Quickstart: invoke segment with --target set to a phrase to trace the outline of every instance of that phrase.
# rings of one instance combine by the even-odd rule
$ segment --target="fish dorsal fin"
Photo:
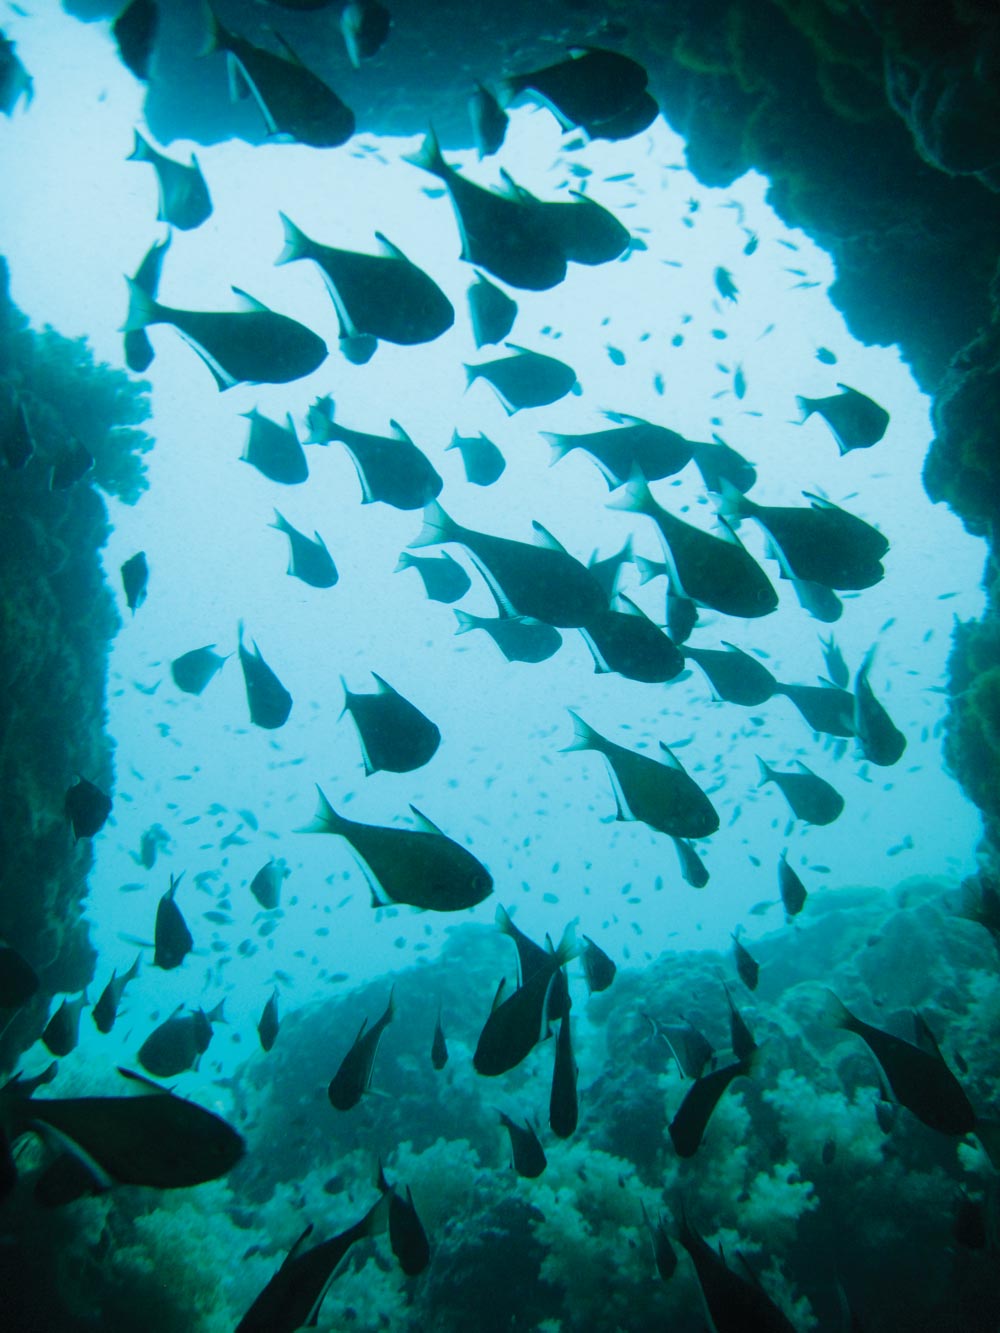
[[[443,831],[413,805],[410,803],[410,809],[417,825],[418,831],[442,837],[446,837]]]
[[[261,302],[239,287],[233,286],[231,289],[236,296],[239,307],[244,312],[269,312],[267,307]]]
[[[270,31],[287,54],[289,60],[301,69],[306,69],[307,67],[302,60],[296,51],[282,34],[271,27]]]
[[[386,257],[392,258],[405,263],[410,263],[406,255],[380,231],[376,231],[375,236],[379,246]]]
[[[401,425],[396,420],[390,420],[390,429],[394,437],[401,441],[409,444],[413,444],[412,439]]]
[[[371,674],[377,685],[379,694],[389,694],[398,696],[398,692],[383,678],[373,671]]]
[[[624,609],[620,614],[626,614],[636,618],[648,621],[650,619],[642,609],[629,597],[623,593],[618,593],[616,599],[617,602],[624,604]]]
[[[532,519],[532,527],[535,537],[536,544],[543,548],[566,554],[565,548],[542,524]]]
[[[173,1096],[172,1092],[167,1088],[141,1073],[118,1066],[118,1073],[130,1082],[129,1093],[133,1095],[144,1096]]]
[[[682,765],[665,742],[659,741],[659,748],[663,752],[665,765],[674,770],[682,773],[685,771]]]
[[[645,426],[650,424],[644,419],[629,413],[606,409],[601,413],[605,418],[618,425]]]

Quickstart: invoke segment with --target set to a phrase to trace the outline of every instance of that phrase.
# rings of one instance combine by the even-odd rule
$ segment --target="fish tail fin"
[[[134,129],[134,140],[133,149],[126,159],[128,161],[150,161],[154,160],[154,154],[150,144],[147,142],[138,129]]]
[[[150,324],[158,322],[160,315],[160,308],[153,296],[140,284],[130,277],[126,277],[129,295],[129,303],[125,322],[122,332],[134,332],[145,328]]]
[[[466,376],[466,390],[480,377],[480,367],[472,366],[463,362],[463,366]]]
[[[758,786],[762,786],[774,780],[774,774],[767,764],[758,756],[756,756],[759,769],[759,777]]]
[[[406,550],[399,554],[396,567],[393,572],[400,572],[411,567],[413,563],[413,559]]]
[[[495,925],[501,932],[511,938],[516,938],[517,930],[513,923],[509,914],[502,904],[498,904],[495,915]]]
[[[825,989],[823,994],[822,1007],[823,1016],[829,1023],[838,1028],[846,1030],[856,1030],[856,1018],[831,989]]]
[[[317,785],[319,800],[316,813],[312,823],[299,831],[314,833],[340,833],[346,821],[334,810],[322,789]]]
[[[471,614],[458,609],[453,608],[455,616],[458,622],[458,627],[456,631],[456,635],[466,633],[475,628],[475,623],[474,618]]]
[[[436,133],[433,126],[429,126],[421,147],[412,153],[403,155],[403,160],[435,175],[442,177],[448,173],[448,167],[444,160]]]
[[[379,1192],[382,1195],[392,1192],[393,1187],[389,1183],[385,1176],[381,1156],[378,1156],[376,1160],[376,1169],[374,1181],[375,1187]]]
[[[567,709],[573,722],[574,734],[572,742],[564,748],[563,753],[582,750],[599,749],[599,737],[582,718],[571,709]]]
[[[141,953],[137,955],[133,964],[126,974],[121,978],[123,985],[133,981],[139,976],[142,957]]]
[[[458,527],[437,501],[433,501],[424,508],[423,526],[415,539],[408,544],[410,549],[426,546],[442,544],[456,539]]]
[[[283,533],[288,534],[291,530],[291,526],[281,513],[275,508],[275,521],[267,526]]]
[[[643,586],[659,575],[658,574],[662,571],[657,563],[641,556],[633,556],[632,558],[639,575],[640,586]]]
[[[632,472],[621,494],[607,502],[607,508],[634,513],[653,514],[657,512],[656,503],[651,494],[645,477],[636,466]]]
[[[204,45],[197,52],[198,57],[205,57],[219,51],[230,51],[231,35],[222,24],[210,3],[206,3],[204,7],[208,21],[208,31]]]
[[[580,955],[580,947],[576,938],[575,928],[577,919],[573,918],[565,927],[554,955],[558,967],[562,967]]]
[[[549,462],[550,467],[562,460],[575,446],[573,442],[566,437],[555,433],[543,431],[539,432],[549,445],[551,450]]]
[[[799,410],[803,414],[800,424],[804,423],[812,414],[816,410],[814,400],[802,396],[796,395],[796,404]]]
[[[742,492],[725,477],[720,477],[719,482],[720,489],[716,502],[719,516],[731,522],[737,522],[752,513],[752,502],[748,501]]]
[[[311,249],[311,241],[284,213],[278,212],[284,231],[284,246],[274,264],[278,266],[308,257]]]

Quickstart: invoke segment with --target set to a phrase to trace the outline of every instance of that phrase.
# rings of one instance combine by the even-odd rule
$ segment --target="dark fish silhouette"
[[[668,1281],[676,1270],[678,1259],[670,1240],[663,1218],[659,1217],[655,1226],[648,1215],[644,1203],[640,1200],[643,1220],[649,1234],[658,1275],[664,1281]]]
[[[626,610],[609,608],[590,619],[581,631],[593,654],[597,671],[617,673],[629,679],[649,683],[661,683],[674,679],[683,671],[684,657],[671,639],[628,598],[623,595],[618,598]]]
[[[723,640],[723,650],[700,649],[686,645],[683,651],[684,658],[694,661],[704,672],[716,695],[722,700],[746,706],[755,706],[768,701],[779,687],[774,677],[758,660]]]
[[[471,588],[471,581],[465,569],[445,552],[439,557],[417,557],[405,551],[400,554],[394,573],[411,568],[416,570],[422,580],[427,598],[440,603],[449,604],[461,598]]]
[[[411,805],[410,809],[417,824],[416,830],[358,823],[337,815],[320,789],[319,809],[313,823],[305,831],[343,836],[367,868],[374,906],[390,903],[403,903],[428,910],[443,911],[463,910],[485,899],[492,891],[493,882],[488,870],[464,847],[452,840]]]
[[[759,977],[759,965],[747,949],[739,940],[737,935],[733,933],[733,953],[739,977],[751,992],[757,988]]]
[[[16,54],[16,45],[0,31],[0,111],[10,117],[22,97],[27,108],[33,97],[33,81]]]
[[[149,573],[145,552],[140,551],[124,562],[120,570],[128,608],[133,612],[143,603],[146,597]]]
[[[619,424],[611,429],[579,435],[540,432],[552,447],[554,464],[574,449],[581,449],[595,459],[611,490],[624,484],[637,467],[648,482],[676,474],[692,459],[695,445],[672,430],[624,414],[614,413],[610,417]]]
[[[275,523],[268,525],[288,536],[290,547],[289,562],[287,573],[312,587],[322,589],[334,586],[338,582],[339,574],[326,546],[318,532],[314,532],[314,540],[297,530],[279,511],[275,510]]]
[[[430,761],[437,750],[441,740],[440,729],[417,708],[373,671],[376,693],[362,694],[352,693],[344,683],[345,702],[343,711],[350,714],[358,732],[366,775],[381,771],[400,773],[414,771]]]
[[[242,414],[251,424],[242,459],[270,480],[287,485],[300,484],[308,479],[308,466],[290,414],[286,416],[287,425],[283,426],[254,410]]]
[[[147,1072],[158,1077],[173,1077],[188,1070],[197,1069],[201,1057],[208,1048],[213,1036],[212,1023],[224,1021],[222,1001],[208,1014],[201,1008],[189,1014],[183,1014],[185,1006],[181,1004],[169,1018],[155,1028],[139,1049],[137,1060]]]
[[[470,483],[486,487],[497,481],[505,469],[506,461],[497,446],[482,433],[474,437],[461,437],[455,432],[450,443],[445,449],[458,449],[462,457],[466,478]]]
[[[445,163],[434,130],[429,130],[421,148],[404,159],[443,180],[451,198],[462,239],[462,258],[514,287],[530,290],[545,290],[555,286],[565,278],[567,261],[545,218],[536,211],[510,196],[475,185]]]
[[[151,59],[156,36],[159,15],[156,0],[131,0],[112,23],[112,32],[122,61],[135,77],[144,82],[149,79]]]
[[[711,1116],[722,1096],[735,1078],[749,1076],[751,1069],[751,1061],[739,1061],[697,1077],[687,1092],[668,1128],[669,1135],[679,1157],[686,1158],[693,1156],[701,1144]]]
[[[812,824],[823,825],[832,823],[841,813],[844,807],[844,799],[830,784],[813,773],[799,761],[795,761],[801,771],[797,773],[779,773],[772,769],[758,757],[760,776],[759,786],[774,781],[782,791],[795,817]]]
[[[151,163],[156,174],[159,191],[158,219],[182,230],[191,230],[202,224],[212,214],[212,202],[204,179],[193,153],[189,166],[158,153],[135,129],[133,150],[127,160]]]
[[[251,96],[262,116],[269,138],[294,142],[317,148],[332,148],[346,143],[355,132],[355,114],[324,81],[307,68],[279,34],[275,34],[288,53],[288,57],[276,55],[227,30],[210,9],[211,32],[209,51],[226,51],[230,69],[230,84],[235,97]]]
[[[443,481],[427,458],[397,422],[391,421],[392,437],[382,437],[348,429],[333,420],[334,403],[328,398],[320,398],[314,405],[309,417],[315,443],[325,444],[334,439],[345,446],[357,470],[365,504],[380,501],[402,510],[421,508],[431,502],[442,490]]]
[[[334,248],[311,240],[282,213],[286,244],[276,263],[280,265],[302,259],[316,262],[338,314],[341,340],[353,340],[364,337],[384,340],[404,346],[433,341],[454,323],[454,308],[439,286],[381,233],[376,234],[382,253],[371,255]]]
[[[758,478],[754,466],[737,451],[716,437],[714,442],[694,442],[692,446],[694,461],[708,490],[717,494],[723,490],[723,482],[727,482],[742,494],[752,488]]]
[[[139,955],[129,970],[119,976],[116,969],[92,1009],[91,1014],[94,1022],[99,1031],[104,1034],[110,1033],[114,1026],[123,994],[127,985],[139,975],[141,955]]]
[[[484,630],[491,637],[507,660],[529,663],[538,663],[549,659],[562,646],[562,637],[557,629],[550,625],[529,617],[503,614],[497,617],[481,617],[456,609],[454,613],[459,623],[457,635],[476,629]]]
[[[260,1045],[265,1052],[269,1052],[273,1047],[278,1035],[280,1024],[278,1009],[278,1001],[279,997],[278,988],[274,987],[271,995],[265,1005],[257,1026]]]
[[[842,737],[849,737],[855,734],[853,715],[855,703],[854,697],[850,692],[831,685],[810,686],[784,685],[776,682],[774,693],[788,697],[812,730],[825,734]]]
[[[778,878],[780,895],[786,913],[789,918],[799,914],[802,910],[807,899],[807,891],[799,876],[787,863],[787,850],[783,850],[780,856],[778,866]]]
[[[152,244],[147,252],[134,276],[133,281],[155,299],[157,295],[163,260],[170,243],[171,234],[168,230],[166,240]],[[153,361],[155,353],[147,333],[142,328],[124,332],[125,361],[129,369],[136,373],[142,374]]]
[[[412,1278],[425,1270],[430,1260],[430,1248],[426,1233],[417,1213],[409,1186],[407,1186],[405,1197],[386,1180],[380,1161],[378,1172],[377,1187],[389,1200],[388,1228],[391,1248],[405,1274]]]
[[[447,1063],[449,1057],[445,1035],[443,1028],[441,1011],[439,1007],[431,1049],[431,1060],[433,1068],[437,1071],[442,1070]]]
[[[591,198],[576,191],[570,191],[571,201],[542,201],[514,181],[502,168],[501,175],[510,194],[516,200],[540,211],[567,260],[588,266],[597,266],[617,259],[629,249],[631,238],[627,228],[611,213]]]
[[[363,1022],[356,1038],[342,1060],[328,1087],[328,1097],[334,1108],[340,1110],[348,1110],[356,1106],[371,1086],[374,1063],[384,1031],[395,1015],[392,989],[386,1008],[380,1018],[369,1029],[367,1017]]]
[[[85,837],[94,837],[103,827],[112,811],[112,800],[106,793],[85,778],[80,778],[66,793],[64,806],[66,815],[72,826],[75,840]]]
[[[796,1333],[795,1327],[780,1308],[770,1299],[759,1282],[749,1280],[729,1267],[721,1253],[710,1246],[688,1221],[686,1214],[682,1214],[682,1222],[678,1238],[691,1257],[710,1317],[716,1333]]]
[[[625,564],[634,563],[631,537],[627,537],[619,551],[609,557],[599,559],[595,551],[588,563],[588,568],[601,586],[610,607],[618,593],[619,578]]]
[[[758,1047],[748,1026],[736,1006],[727,985],[723,981],[723,986],[730,1012],[730,1029],[732,1049],[738,1060],[744,1063],[750,1061]]]
[[[272,911],[279,906],[281,886],[290,873],[285,861],[272,856],[255,874],[250,885],[251,893],[263,910]]]
[[[609,988],[613,981],[617,970],[615,962],[592,940],[584,934],[583,939],[584,943],[580,952],[585,978],[589,993],[601,992]]]
[[[839,394],[817,399],[798,396],[796,401],[806,420],[815,412],[823,417],[834,436],[841,456],[854,449],[871,447],[883,438],[889,422],[889,413],[872,399],[852,388],[838,382]]]
[[[831,681],[840,688],[846,688],[850,681],[850,673],[840,648],[836,643],[832,632],[828,640],[820,640],[827,672]]]
[[[60,1057],[68,1056],[76,1047],[79,1039],[79,1024],[83,1008],[90,1004],[85,991],[75,999],[64,999],[57,1010],[48,1021],[41,1035],[42,1042],[53,1055]]]
[[[189,651],[171,662],[171,676],[178,688],[186,693],[200,695],[214,676],[224,664],[227,658],[214,652],[214,645],[210,645]]]
[[[569,1012],[565,1012],[559,1022],[559,1032],[557,1037],[549,1104],[549,1123],[552,1130],[559,1138],[568,1139],[576,1130],[578,1121],[577,1068],[572,1048]]]
[[[517,1174],[523,1178],[532,1179],[539,1177],[545,1170],[547,1161],[544,1151],[536,1133],[529,1124],[519,1125],[504,1113],[500,1112],[500,1120],[509,1133],[512,1163]]]
[[[311,374],[327,357],[327,345],[315,333],[296,321],[272,311],[240,289],[232,288],[240,302],[240,309],[230,312],[206,312],[181,310],[161,305],[133,279],[127,279],[130,299],[124,332],[129,333],[162,323],[173,325],[207,366],[221,392],[239,383],[286,383]]]
[[[875,696],[868,679],[875,652],[874,646],[866,655],[856,675],[854,685],[854,702],[853,729],[864,757],[878,766],[891,766],[900,759],[906,747],[906,737],[895,725],[884,707]]]
[[[646,70],[637,62],[617,52],[593,47],[573,48],[570,58],[536,70],[508,77],[502,81],[500,99],[505,105],[527,91],[532,93],[553,111],[563,128],[584,127],[589,131],[624,117],[639,103],[646,91],[648,76]]]
[[[154,954],[153,965],[168,971],[178,967],[193,947],[193,939],[185,920],[175,900],[176,891],[182,877],[174,877],[171,873],[169,890],[159,899],[155,921],[154,936]]]
[[[34,969],[16,949],[7,945],[0,945],[0,1009],[12,1009],[20,1007],[38,991],[41,981]]]
[[[689,885],[695,888],[702,888],[706,886],[710,878],[708,868],[693,846],[687,839],[674,837],[673,841],[678,855],[682,876]]]
[[[263,658],[255,640],[252,653],[243,646],[243,622],[240,620],[238,648],[239,658],[243,673],[251,723],[265,729],[278,729],[286,723],[292,707],[292,697]]]
[[[474,338],[477,349],[489,344],[497,344],[504,341],[513,327],[517,313],[517,303],[482,274],[477,272],[474,280],[467,290],[467,297]]]
[[[473,366],[465,365],[468,386],[481,378],[490,384],[508,414],[512,415],[521,409],[548,405],[565,396],[576,383],[576,375],[572,368],[558,359],[522,348],[509,342],[504,345],[515,354]]]
[[[502,108],[494,95],[481,83],[477,82],[475,89],[469,98],[468,107],[478,157],[480,161],[485,157],[495,154],[503,144],[509,122],[509,118]]]
[[[392,21],[390,11],[377,0],[349,0],[341,11],[340,26],[349,58],[355,69],[360,68],[361,62],[376,55],[388,37]]]
[[[484,1076],[497,1076],[519,1065],[541,1039],[547,1022],[550,992],[561,968],[577,954],[577,947],[571,925],[566,928],[557,949],[538,950],[527,959],[519,944],[522,967],[521,985],[509,996],[494,1006],[480,1034],[473,1060],[476,1071]],[[511,935],[509,918],[497,911],[498,926]]]

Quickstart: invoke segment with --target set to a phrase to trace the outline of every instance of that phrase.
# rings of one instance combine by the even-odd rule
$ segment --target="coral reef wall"
[[[108,645],[119,624],[114,599],[105,582],[99,554],[108,534],[108,515],[98,488],[132,503],[145,487],[140,456],[153,442],[134,426],[149,414],[143,387],[120,371],[95,365],[84,340],[69,341],[48,328],[37,334],[9,299],[7,266],[0,259],[0,443],[6,464],[0,467],[0,700],[0,938],[23,954],[39,974],[42,986],[31,1002],[13,1016],[0,1037],[0,1068],[9,1067],[41,1031],[52,994],[81,991],[92,975],[94,958],[82,912],[92,854],[89,840],[75,841],[63,807],[67,790],[82,775],[110,793],[113,783],[112,747],[106,733],[105,693]],[[35,452],[21,467],[8,465],[20,422],[27,422]],[[65,487],[66,465],[81,449],[94,460],[84,477]]]

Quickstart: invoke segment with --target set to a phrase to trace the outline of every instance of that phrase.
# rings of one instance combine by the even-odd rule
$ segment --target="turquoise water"
[[[646,243],[621,261],[593,269],[574,266],[557,289],[519,293],[513,341],[571,363],[583,392],[509,417],[481,382],[467,388],[463,362],[478,361],[464,296],[469,280],[448,198],[428,197],[438,182],[401,159],[420,142],[357,134],[346,147],[321,153],[290,144],[194,146],[215,206],[208,223],[172,239],[159,295],[176,307],[227,309],[233,284],[320,333],[334,350],[317,372],[290,385],[216,389],[205,368],[170,328],[152,330],[149,490],[133,508],[112,501],[106,577],[121,595],[119,566],[140,548],[151,566],[148,601],[124,620],[110,655],[108,730],[116,745],[115,814],[97,840],[87,911],[100,959],[93,991],[133,961],[171,874],[186,873],[178,898],[195,938],[195,953],[171,974],[144,967],[109,1038],[87,1021],[53,1092],[114,1091],[116,1064],[134,1065],[139,1043],[179,1004],[226,1007],[208,1053],[173,1086],[228,1116],[247,1109],[232,1084],[259,1087],[291,1076],[281,1042],[296,1031],[314,1088],[327,1084],[361,1014],[380,1013],[393,975],[410,1000],[393,1027],[429,1035],[439,998],[449,995],[455,1027],[483,1021],[503,961],[485,932],[502,902],[532,939],[557,938],[571,918],[619,964],[615,989],[588,1007],[578,964],[570,968],[585,1120],[578,1141],[551,1145],[535,1232],[557,1286],[582,1224],[568,1197],[588,1163],[603,1199],[587,1243],[646,1245],[637,1220],[639,1182],[622,1205],[614,1178],[633,1167],[655,1208],[654,1180],[622,1143],[605,1153],[585,1109],[623,1049],[649,1063],[648,1042],[635,1018],[677,954],[727,950],[734,929],[751,949],[791,950],[815,907],[858,885],[887,893],[906,878],[953,887],[974,869],[979,820],[941,764],[945,671],[952,621],[980,614],[983,547],[922,493],[919,469],[931,435],[927,405],[894,349],[856,344],[824,292],[836,276],[828,255],[768,211],[766,180],[749,174],[727,191],[707,190],[684,170],[684,143],[662,123],[631,141],[571,149],[546,111],[516,108],[499,161],[539,196],[558,197],[573,163],[589,167],[587,190]],[[884,770],[814,734],[784,698],[750,709],[716,701],[698,668],[664,686],[599,673],[576,630],[545,664],[508,664],[484,634],[457,635],[452,608],[426,600],[416,572],[393,570],[420,528],[420,513],[366,504],[345,450],[308,448],[309,482],[281,487],[240,461],[251,409],[297,425],[318,395],[332,394],[339,422],[379,434],[397,419],[444,477],[443,506],[465,526],[528,541],[536,519],[578,558],[612,555],[631,536],[638,555],[663,559],[651,522],[607,507],[608,486],[580,451],[553,466],[540,433],[600,430],[603,410],[632,413],[701,440],[717,434],[758,466],[757,502],[788,505],[817,490],[879,527],[891,541],[884,581],[846,600],[834,632],[853,671],[876,644],[872,683],[908,740],[903,760]],[[33,105],[0,126],[7,201],[4,244],[18,306],[68,336],[87,335],[98,359],[121,366],[125,284],[158,230],[153,172],[126,159],[142,117],[142,89],[118,63],[104,25],[79,25],[50,4],[3,20],[36,84]],[[455,327],[431,345],[380,348],[365,367],[338,356],[334,310],[312,266],[274,267],[282,242],[279,208],[317,240],[368,251],[379,229],[440,283],[456,307]],[[356,1114],[337,1226],[358,1216],[376,1150],[413,1186],[436,1249],[417,1317],[394,1285],[389,1327],[448,1308],[448,1230],[492,1152],[507,1195],[532,1199],[485,1129],[442,1128],[442,1143],[415,1127],[423,1102],[387,1127],[377,1104]],[[492,870],[495,894],[456,917],[372,904],[362,873],[341,839],[302,834],[315,812],[315,784],[351,819],[404,826],[412,803]],[[308,1219],[328,1221],[330,1162],[250,1203],[211,1184],[133,1219],[127,1248],[175,1244],[207,1217],[248,1209],[265,1248],[232,1289],[217,1287],[239,1244],[219,1221],[218,1252],[193,1281],[213,1293],[192,1328],[228,1327]],[[650,752],[666,741],[719,809],[721,829],[698,847],[712,878],[702,891],[683,883],[671,842],[641,823],[615,821],[615,799],[600,755],[571,752],[570,707],[616,743]],[[437,723],[444,739],[432,762],[415,773],[366,775],[341,688],[367,690],[376,671]],[[761,658],[780,681],[813,685],[825,670],[815,622],[782,584],[779,611],[757,622],[702,611],[692,645],[732,643]],[[199,699],[179,693],[168,676],[170,659],[207,643],[234,654],[240,619],[295,700],[288,724],[273,733],[252,727],[235,656]],[[822,421],[800,422],[795,397],[830,394],[839,380],[870,394],[892,414],[884,441],[842,458]],[[488,1124],[495,1104],[545,1117],[545,1061],[496,1089],[471,1075],[469,1034],[453,1049],[446,1093]],[[757,786],[756,754],[780,768],[801,759],[844,794],[845,814],[825,829],[792,822],[777,790]],[[701,1185],[686,1177],[686,1195],[729,1207],[740,1190],[733,1153],[751,1112],[733,1095]],[[286,576],[286,539],[269,528],[276,507],[300,530],[321,533],[340,571],[336,587],[318,591]],[[335,1286],[320,1327],[380,1327],[371,1263],[343,1297]],[[488,435],[508,460],[502,480],[485,490],[467,484],[451,433]],[[661,503],[711,532],[715,509],[693,467],[653,488]],[[315,1047],[304,1038],[319,1002],[374,981],[363,1006]],[[281,914],[265,927],[248,883],[271,855],[288,863]],[[796,927],[782,924],[775,865],[782,849],[814,895]],[[812,1201],[782,1225],[717,1223],[769,1255],[788,1245]],[[254,1026],[276,981],[286,1024],[266,1073]],[[603,1324],[578,1289],[553,1328],[631,1327],[622,1307]],[[626,565],[621,587],[661,623],[665,588]],[[473,576],[462,610],[493,615],[492,598],[464,555],[449,547]],[[451,151],[446,157],[483,184],[497,181],[495,163]],[[155,824],[166,834],[153,870],[137,865],[141,837]],[[868,1116],[852,1171],[882,1159]],[[777,991],[763,988],[760,1022],[787,1026]],[[739,534],[777,582],[762,536],[747,522]],[[733,272],[739,300],[723,302],[712,278],[720,264]],[[428,1139],[421,1162],[378,1128]],[[684,1086],[663,1067],[654,1083],[675,1108]],[[791,1274],[799,1326],[817,1326]],[[764,1098],[805,1095],[774,1075]],[[247,1118],[251,1155],[266,1152],[254,1113]],[[736,974],[707,952],[705,977]],[[40,1045],[24,1061],[28,1073],[48,1062]],[[224,897],[230,924],[204,918]],[[370,1299],[348,1325],[342,1303]]]

